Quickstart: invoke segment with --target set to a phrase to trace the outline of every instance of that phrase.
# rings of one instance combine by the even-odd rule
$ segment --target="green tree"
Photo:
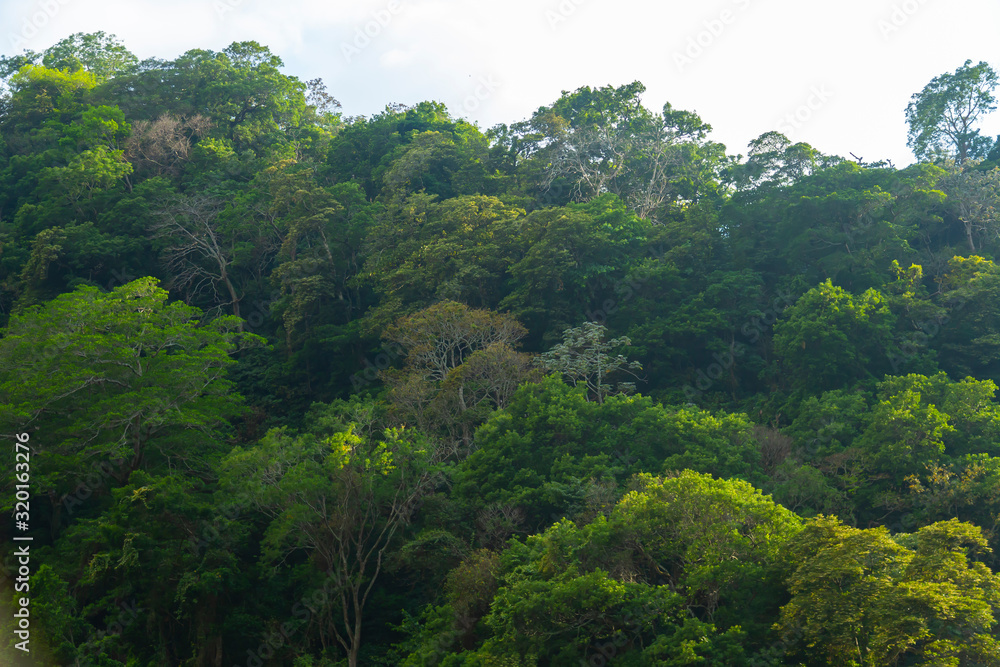
[[[319,611],[321,636],[336,641],[343,649],[351,667],[356,667],[362,643],[364,612],[390,552],[413,519],[420,499],[434,489],[438,481],[439,452],[419,433],[406,429],[392,429],[370,437],[356,432],[356,423],[293,435],[284,429],[270,431],[258,445],[249,449],[235,448],[223,463],[225,487],[244,495],[271,520],[264,538],[265,556],[272,562],[279,562],[300,550],[310,554],[315,571],[325,573],[333,586],[336,604]]]
[[[858,442],[859,446],[873,457],[873,466],[900,481],[905,475],[920,471],[925,465],[937,463],[945,450],[944,439],[955,430],[944,413],[920,391],[921,383],[906,381],[916,379],[911,377],[905,378],[890,378],[880,385],[884,399],[875,404],[867,421],[868,425]]]
[[[495,591],[484,624],[492,633],[473,656],[515,655],[544,664],[571,664],[601,655],[614,664],[679,664],[745,665],[748,634],[744,629],[777,617],[781,548],[800,528],[798,518],[745,483],[720,480],[686,471],[668,479],[638,478],[637,486],[610,511],[585,524],[562,520],[522,543],[513,541],[501,556]]]
[[[969,248],[969,253],[975,253],[986,244],[993,245],[1000,234],[1000,168],[996,167],[989,171],[982,171],[976,168],[980,162],[974,159],[961,164],[957,163],[946,163],[949,174],[939,182],[940,187],[948,195],[947,203],[962,225]]]
[[[7,432],[34,431],[37,443],[33,479],[52,502],[52,531],[59,532],[61,510],[79,503],[78,485],[97,492],[81,482],[81,472],[99,464],[102,472],[121,484],[137,469],[183,468],[200,475],[206,474],[206,464],[226,438],[227,419],[240,413],[242,400],[226,373],[237,350],[264,342],[256,336],[236,333],[240,322],[230,316],[202,323],[199,309],[167,300],[167,294],[153,278],[142,278],[103,294],[94,287],[84,287],[12,317],[0,341],[0,419]]]
[[[644,252],[648,245],[651,226],[628,209],[623,201],[614,195],[606,194],[585,203],[571,204],[565,207],[536,210],[520,221],[513,260],[509,267],[510,280],[506,295],[499,304],[501,308],[509,308],[532,332],[532,347],[557,342],[566,329],[593,318],[588,315],[593,307],[600,308],[609,302],[615,303],[619,297],[614,295],[614,285],[624,282],[630,267]]]
[[[514,351],[514,347],[527,331],[509,314],[473,309],[454,301],[443,301],[399,320],[385,331],[384,338],[405,351],[404,369],[384,373],[383,377],[391,387],[389,396],[398,419],[405,423],[416,425],[426,432],[446,435],[446,440],[456,445],[456,453],[469,449],[475,428],[485,420],[493,410],[504,407],[520,384],[537,378],[539,373],[531,367],[531,356]]]
[[[968,60],[953,73],[946,73],[936,77],[919,93],[914,94],[906,110],[906,119],[909,126],[907,143],[918,159],[926,159],[943,153],[956,159],[960,164],[969,158],[984,157],[992,145],[990,138],[980,136],[980,130],[975,127],[981,117],[997,108],[993,91],[998,83],[997,73],[984,61],[974,65]]]
[[[955,377],[969,376],[1000,381],[1000,365],[997,361],[997,354],[1000,350],[1000,311],[997,306],[1000,293],[1000,268],[991,261],[978,256],[963,257],[955,256],[948,260],[944,274],[941,278],[942,303],[947,309],[947,319],[942,322],[940,337],[936,342],[941,367]]]
[[[638,81],[618,87],[583,88],[565,93],[553,104],[536,111],[529,120],[513,126],[518,136],[515,142],[540,168],[538,188],[545,194],[555,189],[566,190],[571,201],[585,202],[606,193],[616,194],[641,218],[666,219],[671,212],[683,207],[683,201],[696,201],[705,196],[713,196],[717,187],[716,168],[723,160],[723,146],[705,139],[712,128],[693,112],[676,110],[667,102],[660,113],[652,113],[641,104],[640,97],[646,87]]]
[[[762,610],[775,601],[767,587],[774,584],[780,564],[779,553],[785,542],[801,529],[801,519],[746,482],[739,480],[715,479],[710,475],[687,470],[663,479],[643,478],[643,489],[629,493],[621,500],[610,520],[621,527],[627,543],[633,545],[635,565],[649,577],[663,576],[673,589],[684,595],[686,607],[700,619],[730,627],[749,623],[740,619],[750,606],[761,605]]]
[[[602,403],[587,400],[582,388],[569,387],[553,375],[536,384],[526,384],[516,392],[504,410],[494,413],[476,433],[475,450],[456,470],[455,496],[479,512],[492,505],[520,508],[527,530],[535,530],[563,516],[578,519],[604,513],[632,475],[643,472],[658,474],[685,468],[729,478],[736,477],[753,481],[760,479],[760,453],[750,423],[744,415],[714,414],[693,407],[667,408],[643,396],[613,395]]]
[[[454,301],[480,308],[496,308],[503,294],[510,267],[518,253],[517,232],[523,210],[506,205],[497,198],[477,195],[455,197],[439,203],[433,197],[420,193],[409,197],[404,206],[389,212],[374,225],[366,241],[363,280],[382,296],[382,304],[367,315],[371,328],[379,332],[407,310],[402,304],[428,306],[437,301]]]
[[[629,362],[625,356],[608,354],[623,346],[631,345],[627,336],[605,340],[606,326],[593,322],[585,322],[581,327],[568,329],[563,334],[563,341],[541,356],[540,363],[547,371],[563,375],[575,386],[586,388],[589,401],[591,396],[599,403],[603,403],[606,397],[615,393],[629,393],[635,390],[635,383],[618,383],[614,387],[606,382],[607,377],[618,372],[624,372],[636,377],[634,371],[641,370],[642,366],[637,362]]]
[[[117,666],[132,661],[179,664],[188,661],[203,665],[222,659],[224,646],[235,646],[249,626],[233,628],[232,619],[253,608],[255,571],[240,559],[251,537],[251,523],[234,508],[240,500],[231,495],[212,498],[214,483],[181,473],[150,474],[137,470],[125,486],[114,489],[102,512],[75,521],[54,545],[46,549],[44,560],[54,566],[42,585],[52,603],[45,617],[37,619],[49,633],[62,632],[59,664],[104,664]],[[57,589],[61,580],[74,582],[68,599]],[[70,622],[58,616],[58,608],[75,610]],[[156,628],[155,638],[150,636],[150,628]]]
[[[775,325],[774,346],[783,368],[790,373],[789,383],[794,389],[812,392],[840,387],[861,379],[876,377],[888,369],[895,318],[888,308],[882,295],[876,290],[870,289],[857,297],[827,281],[809,291],[783,313],[784,317]]]
[[[784,135],[774,130],[763,134],[750,142],[747,158],[744,163],[731,166],[727,175],[739,192],[759,196],[774,187],[790,185],[828,164],[829,158],[826,158],[811,146],[802,142],[794,144]]]
[[[65,38],[43,52],[42,63],[47,68],[72,71],[82,68],[91,73],[101,82],[127,72],[138,65],[138,60],[115,35],[109,35],[101,31],[93,33],[76,33]]]
[[[801,640],[790,646],[825,664],[869,666],[907,664],[916,659],[925,664],[990,664],[1000,647],[992,632],[1000,602],[1000,579],[978,559],[988,548],[979,528],[955,520],[933,524],[913,534],[891,536],[884,527],[862,530],[845,526],[835,518],[819,516],[788,544],[788,556],[795,569],[787,581],[792,598],[783,608],[779,628],[790,634],[799,628]]]

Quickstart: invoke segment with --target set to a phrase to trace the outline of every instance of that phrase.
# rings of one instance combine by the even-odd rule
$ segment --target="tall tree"
[[[404,370],[384,374],[392,388],[390,396],[399,418],[408,423],[414,423],[429,432],[446,432],[448,441],[469,447],[474,429],[494,410],[504,407],[520,383],[537,377],[528,355],[514,351],[514,347],[527,331],[511,315],[482,310],[474,310],[456,302],[443,301],[400,320],[386,331],[384,338],[407,350]]]
[[[637,377],[634,372],[642,369],[638,362],[629,362],[624,355],[610,353],[631,343],[628,337],[620,337],[605,341],[606,327],[594,322],[585,322],[581,327],[567,329],[563,335],[563,341],[541,356],[541,365],[549,371],[561,374],[570,380],[574,386],[586,387],[588,397],[593,396],[598,403],[603,403],[606,397],[616,392],[628,393],[635,390],[635,383],[621,382],[614,386],[607,382],[608,376],[621,372]]]
[[[43,53],[42,64],[47,68],[76,70],[82,68],[93,74],[99,82],[112,78],[120,73],[127,73],[138,65],[138,60],[115,35],[109,35],[101,31],[93,33],[76,33],[58,42]]]
[[[909,128],[907,144],[919,159],[927,159],[942,153],[948,154],[960,163],[969,158],[984,157],[993,145],[989,138],[980,136],[980,130],[975,127],[982,116],[996,109],[996,99],[992,93],[998,82],[997,74],[988,63],[982,61],[975,66],[969,59],[953,73],[946,73],[932,79],[921,92],[913,95],[906,111],[906,118]]]
[[[975,253],[983,247],[984,243],[996,244],[1000,237],[1000,168],[996,167],[989,171],[982,171],[976,168],[979,164],[979,160],[973,160],[965,164],[947,163],[948,175],[941,179],[939,186],[948,196],[947,202],[962,225],[970,253]]]
[[[889,353],[893,351],[891,333],[895,320],[880,292],[871,288],[856,297],[828,280],[809,291],[784,313],[784,317],[774,326],[774,348],[784,369],[789,372],[789,383],[794,389],[816,392],[825,389],[834,389],[862,378],[878,377],[889,368]]]
[[[675,109],[667,102],[660,113],[649,112],[639,100],[646,87],[638,81],[616,88],[609,86],[597,89],[583,87],[572,93],[567,92],[550,107],[542,107],[528,120],[513,127],[521,135],[510,140],[542,166],[539,187],[544,194],[554,189],[567,191],[572,201],[586,201],[610,192],[622,198],[640,217],[662,219],[669,210],[685,201],[697,200],[713,192],[716,179],[715,169],[723,158],[723,146],[706,139],[712,128],[695,113]]]
[[[438,480],[437,453],[420,433],[406,429],[388,430],[374,438],[357,434],[357,424],[335,427],[329,435],[314,427],[313,431],[293,437],[283,429],[270,431],[260,444],[245,451],[237,447],[224,463],[226,488],[245,495],[256,508],[272,519],[264,539],[265,555],[271,562],[282,561],[291,553],[302,550],[309,554],[317,571],[326,573],[333,587],[336,604],[316,611],[320,624],[321,637],[328,637],[344,648],[350,667],[357,667],[362,640],[364,612],[392,547],[412,520],[421,498],[433,490]]]
[[[183,293],[186,300],[203,299],[209,308],[231,308],[234,316],[241,317],[240,305],[252,282],[262,283],[264,273],[276,256],[281,243],[280,232],[266,219],[262,219],[224,199],[225,193],[200,192],[192,194],[166,197],[156,212],[150,228],[155,238],[163,244],[162,262],[171,278],[170,287]]]
[[[153,278],[143,278],[104,294],[94,287],[84,287],[13,317],[0,344],[0,423],[7,429],[37,433],[38,448],[34,478],[54,504],[53,532],[57,532],[62,501],[93,463],[102,464],[107,475],[123,484],[134,470],[151,467],[191,469],[203,474],[205,459],[225,437],[226,419],[239,413],[242,399],[226,376],[226,369],[235,361],[229,356],[245,345],[261,343],[257,336],[235,333],[239,323],[231,316],[202,324],[200,310],[177,302],[167,304],[167,294]]]
[[[868,667],[905,664],[989,664],[994,661],[1000,646],[992,632],[1000,602],[1000,578],[978,560],[988,548],[979,527],[954,520],[932,524],[914,534],[892,535],[883,527],[864,530],[847,527],[835,518],[819,516],[788,544],[789,562],[796,565],[787,583],[793,599],[782,609],[782,628],[788,633],[798,632],[807,654],[823,664]],[[788,642],[789,653],[800,646],[800,641]]]

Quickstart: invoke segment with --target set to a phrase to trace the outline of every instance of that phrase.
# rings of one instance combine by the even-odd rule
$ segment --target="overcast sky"
[[[304,80],[321,76],[348,115],[371,115],[389,104],[436,100],[483,127],[520,121],[567,90],[642,81],[648,89],[642,101],[656,111],[668,101],[676,108],[694,111],[714,127],[712,138],[725,144],[730,153],[745,153],[749,140],[775,129],[828,153],[849,157],[851,152],[867,161],[890,159],[899,167],[913,162],[906,143],[904,111],[910,97],[940,73],[953,71],[968,59],[1000,68],[1000,3],[995,0],[711,0],[703,2],[608,0],[225,0],[0,0],[1,51],[9,56],[26,48],[41,51],[70,33],[103,31],[117,35],[138,57],[172,58],[192,48],[220,50],[234,41],[257,40],[283,58],[287,72]],[[983,122],[984,134],[1000,135],[1000,112],[995,112]]]

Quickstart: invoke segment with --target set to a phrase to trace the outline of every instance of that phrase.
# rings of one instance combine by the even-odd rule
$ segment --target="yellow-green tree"
[[[1000,578],[977,559],[989,549],[979,527],[954,520],[932,524],[912,534],[891,535],[886,528],[858,529],[846,526],[834,517],[818,516],[789,545],[786,554],[795,567],[787,582],[791,597],[777,626],[786,636],[800,639],[788,644],[789,654],[799,650],[823,664],[866,667],[908,664],[913,660],[934,665],[991,664],[1000,653],[1000,645],[992,634],[1000,604]]]

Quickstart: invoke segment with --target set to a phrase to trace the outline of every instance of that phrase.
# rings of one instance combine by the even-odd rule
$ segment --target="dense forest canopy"
[[[770,131],[739,156],[711,139],[712,126],[690,110],[644,107],[642,83],[569,90],[524,120],[484,130],[434,101],[390,105],[373,117],[347,117],[321,80],[298,80],[269,49],[253,41],[142,62],[111,34],[81,32],[47,49],[0,57],[0,433],[7,443],[1,504],[11,517],[3,544],[3,664],[132,666],[533,665],[1000,665],[1000,140],[980,135],[979,120],[996,107],[994,69],[971,61],[930,81],[899,114],[917,161],[908,167],[832,156]],[[30,645],[15,633],[23,597],[30,596]],[[20,578],[16,536],[30,536],[30,574]],[[30,442],[30,466],[17,467],[16,443]]]

